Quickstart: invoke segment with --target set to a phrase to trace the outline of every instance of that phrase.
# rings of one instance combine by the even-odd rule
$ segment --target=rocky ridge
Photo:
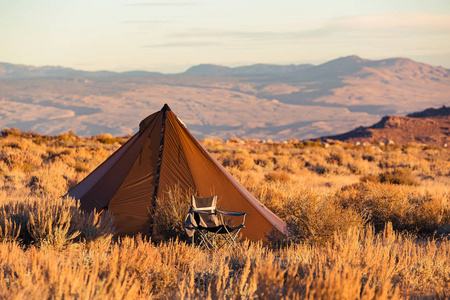
[[[405,116],[392,115],[383,117],[378,123],[368,127],[359,127],[346,133],[338,135],[323,138],[348,142],[369,142],[378,141],[382,142],[389,141],[393,141],[400,144],[416,143],[440,146],[445,146],[450,144],[450,107],[443,107],[436,109],[432,107],[421,112],[412,113]]]

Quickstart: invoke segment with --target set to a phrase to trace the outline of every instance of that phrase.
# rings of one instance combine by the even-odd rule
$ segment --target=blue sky
[[[309,1],[279,0],[275,1],[219,0],[154,1],[122,0],[0,0],[0,61],[27,65],[58,65],[87,70],[110,70],[121,71],[137,69],[166,72],[181,72],[193,65],[207,63],[235,66],[259,63],[288,64],[308,63],[319,64],[335,58],[354,54],[369,59],[380,59],[392,57],[407,57],[417,61],[450,68],[450,0],[371,0]]]

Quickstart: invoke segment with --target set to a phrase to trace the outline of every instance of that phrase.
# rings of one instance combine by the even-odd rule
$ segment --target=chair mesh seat
[[[224,234],[228,232],[230,232],[230,233],[240,229],[244,227],[244,225],[240,225],[236,227],[230,227],[226,225],[222,225],[220,226],[212,227],[208,227],[198,226],[198,229],[205,230],[211,232],[216,232],[219,234]]]
[[[227,249],[236,244],[236,238],[240,231],[244,226],[246,213],[224,211],[216,209],[217,203],[217,196],[203,197],[199,197],[192,195],[191,198],[191,207],[186,218],[185,229],[186,233],[191,237],[193,242],[195,241],[195,234],[198,233],[197,235],[200,242],[200,246],[206,248],[216,250],[228,245]],[[242,223],[238,226],[231,226],[224,221],[223,216],[234,217],[242,217]],[[217,246],[215,244],[215,239],[218,235],[222,235],[225,241],[221,245]]]

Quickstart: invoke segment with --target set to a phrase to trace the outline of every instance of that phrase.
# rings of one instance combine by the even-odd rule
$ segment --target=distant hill
[[[168,103],[197,138],[214,138],[245,137],[263,140],[269,139],[280,141],[294,138],[307,139],[333,135],[351,130],[359,126],[369,126],[380,120],[383,115],[404,115],[431,107],[448,106],[450,97],[450,70],[413,61],[406,58],[392,58],[380,60],[369,60],[354,55],[340,58],[315,66],[307,64],[283,65],[258,64],[233,68],[207,64],[195,66],[180,74],[165,74],[143,71],[115,72],[104,71],[90,72],[61,67],[38,67],[0,63],[0,129],[10,127],[52,135],[72,130],[79,135],[86,136],[108,133],[117,136],[136,132],[139,121]]]
[[[48,66],[38,67],[23,65],[18,65],[0,62],[0,78],[25,78],[40,77],[63,76],[74,76],[97,77],[124,76],[146,76],[163,75],[160,73],[154,72],[140,71],[120,72],[122,73],[107,71],[97,71],[93,72],[77,70],[71,68],[67,68],[58,66]]]
[[[382,118],[380,122],[368,127],[360,127],[346,133],[327,137],[323,139],[331,139],[349,142],[371,142],[375,140],[384,142],[388,140],[401,144],[416,143],[421,143],[441,146],[446,144],[450,146],[450,107],[444,106],[438,109],[430,108],[420,112],[412,113],[406,116],[386,116]]]
[[[155,76],[164,74],[157,72],[152,72],[137,70],[121,72],[101,71],[84,71],[57,66],[47,66],[39,67],[23,65],[17,65],[0,62],[0,78],[27,78],[34,77],[57,76],[74,76],[97,77],[124,76],[132,76],[136,77],[143,76]],[[210,64],[201,64],[190,68],[186,71],[177,75],[208,76],[214,75],[227,76],[248,76],[277,75],[298,72],[314,66],[310,64],[292,65],[283,65],[257,64],[249,66],[244,66],[232,68],[228,67]]]
[[[409,117],[416,118],[435,118],[446,117],[450,116],[450,107],[446,107],[444,106],[442,107],[437,109],[433,108],[429,108],[421,112],[417,112],[406,115]]]
[[[244,66],[232,68],[217,65],[207,64],[203,64],[191,67],[187,71],[181,74],[187,75],[206,76],[212,75],[231,76],[252,76],[273,75],[277,75],[289,73],[293,73],[309,69],[309,68],[314,66],[310,64],[290,65],[281,65],[261,64],[257,64],[249,66]]]

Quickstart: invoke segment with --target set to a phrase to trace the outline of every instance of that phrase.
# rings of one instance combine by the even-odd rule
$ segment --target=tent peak
[[[167,103],[165,103],[161,111],[165,112],[166,111],[171,111],[171,110]]]
[[[139,127],[139,134],[143,134],[142,133],[149,125],[154,119],[155,115],[159,114],[157,112],[153,114],[148,116],[140,122]],[[159,113],[160,113],[166,114],[164,113],[171,110],[167,103],[163,105],[163,107]]]

